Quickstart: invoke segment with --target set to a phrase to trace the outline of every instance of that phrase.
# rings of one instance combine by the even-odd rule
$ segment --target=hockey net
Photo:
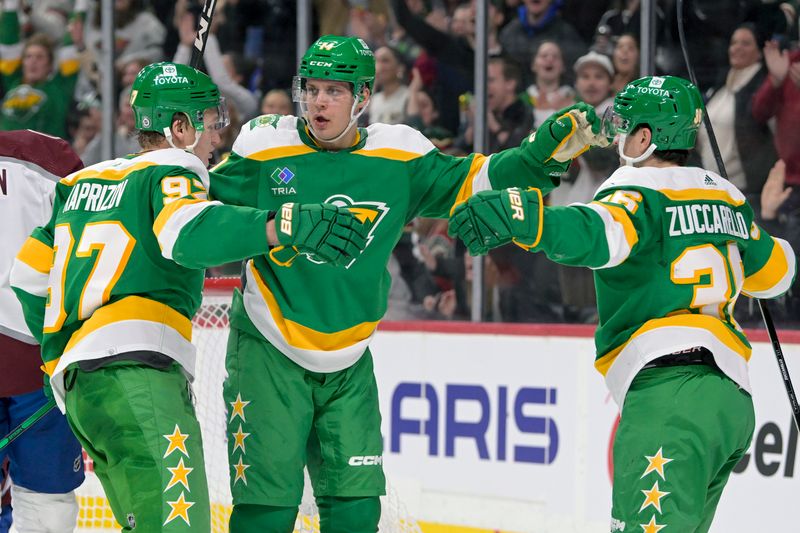
[[[201,427],[211,507],[211,533],[226,533],[232,508],[229,481],[230,466],[228,461],[226,429],[227,413],[222,394],[222,387],[225,376],[225,357],[229,328],[229,311],[232,292],[239,284],[238,278],[208,278],[206,282],[201,306],[193,320],[193,338],[198,354],[194,389],[196,413]],[[86,465],[86,481],[77,491],[80,508],[77,531],[119,531],[120,527],[115,520],[90,459],[84,454]],[[419,526],[409,515],[393,487],[387,482],[387,496],[382,497],[382,514],[379,531],[383,533],[421,533]],[[295,533],[319,533],[319,518],[308,478],[306,478],[305,490],[295,526]]]

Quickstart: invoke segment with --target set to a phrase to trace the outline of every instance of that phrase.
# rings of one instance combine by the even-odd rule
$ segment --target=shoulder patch
[[[436,148],[428,139],[417,130],[406,125],[389,125],[377,123],[367,127],[368,136],[364,147],[355,153],[381,150],[395,150],[423,156]]]
[[[262,115],[251,120],[247,126],[251,129],[272,126],[273,128],[277,128],[277,125],[282,115],[274,114],[270,114],[268,115]]]

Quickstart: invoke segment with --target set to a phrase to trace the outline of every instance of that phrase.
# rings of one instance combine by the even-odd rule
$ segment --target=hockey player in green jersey
[[[355,123],[369,102],[375,71],[374,56],[362,39],[324,35],[303,56],[292,94],[303,110],[303,117],[265,115],[244,126],[229,157],[212,170],[210,196],[226,203],[272,209],[289,200],[299,202],[329,202],[349,209],[370,228],[365,251],[340,270],[321,264],[316,255],[279,247],[246,263],[244,294],[234,294],[224,396],[230,409],[228,442],[234,508],[231,520],[231,532],[285,533],[292,531],[303,490],[303,468],[307,463],[320,513],[321,532],[375,533],[380,513],[379,497],[385,490],[377,390],[368,345],[385,310],[391,280],[386,265],[405,225],[416,216],[446,218],[453,207],[478,191],[515,185],[540,187],[546,191],[556,186],[572,157],[600,139],[599,122],[590,106],[576,105],[549,119],[517,148],[488,156],[453,157],[440,153],[427,138],[408,126],[375,124],[359,129]]]
[[[184,64],[158,63],[144,67],[132,85],[131,100],[143,152],[98,164],[67,176],[58,183],[52,218],[46,226],[36,229],[18,254],[11,277],[32,332],[38,332],[44,363],[58,404],[93,462],[116,518],[125,531],[209,531],[210,514],[200,431],[187,386],[195,371],[191,319],[200,303],[205,267],[267,253],[269,242],[289,244],[334,264],[347,264],[365,245],[364,227],[350,212],[329,204],[286,204],[276,213],[250,207],[226,206],[207,199],[208,163],[212,151],[220,142],[220,129],[228,124],[224,103],[210,77]],[[291,231],[291,238],[277,238],[274,225]]]
[[[738,189],[713,172],[684,165],[702,119],[703,105],[697,87],[679,77],[644,77],[628,84],[615,98],[611,133],[619,134],[618,152],[625,163],[597,191],[593,202],[562,207],[544,207],[539,189],[480,192],[452,214],[449,231],[463,239],[473,255],[512,241],[526,249],[543,252],[552,260],[567,265],[591,267],[594,271],[600,324],[595,335],[597,358],[595,364],[622,411],[614,445],[612,532],[707,532],[721,494],[731,472],[750,444],[755,422],[747,366],[752,350],[732,312],[740,293],[757,298],[775,298],[788,289],[796,272],[796,256],[786,241],[772,237],[755,223],[752,208]]]

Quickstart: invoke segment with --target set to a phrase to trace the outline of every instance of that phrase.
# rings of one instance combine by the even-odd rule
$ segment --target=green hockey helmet
[[[169,133],[174,113],[182,113],[186,115],[197,132],[204,131],[204,113],[206,109],[217,108],[218,117],[214,127],[221,128],[229,124],[227,109],[217,87],[205,73],[187,65],[168,62],[160,62],[145,66],[138,74],[132,85],[130,103],[134,113],[136,128],[142,131],[154,131],[165,134]]]
[[[325,35],[316,40],[302,57],[297,76],[295,76],[293,87],[293,99],[297,102],[304,101],[305,80],[309,78],[348,82],[352,85],[353,96],[357,99],[361,99],[364,87],[372,89],[375,76],[375,61],[373,53],[365,41],[359,38],[330,35]]]
[[[631,82],[616,95],[613,106],[613,127],[610,131],[614,134],[629,134],[641,125],[647,125],[652,133],[652,143],[656,146],[655,150],[687,150],[694,147],[698,129],[702,121],[704,110],[702,98],[697,88],[690,81],[674,76],[647,76]]]

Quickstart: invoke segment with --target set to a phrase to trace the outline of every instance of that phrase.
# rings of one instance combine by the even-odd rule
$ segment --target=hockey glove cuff
[[[458,236],[465,244],[472,255],[483,255],[490,249],[513,241],[527,249],[537,245],[541,237],[542,207],[542,195],[539,189],[532,188],[527,191],[521,191],[518,187],[499,191],[486,191],[478,193],[456,208],[450,220],[448,232],[451,236]]]
[[[600,134],[601,122],[592,106],[584,103],[577,103],[556,112],[543,122],[529,138],[534,153],[543,165],[549,164],[567,163],[588,149],[592,146],[605,146],[609,144],[607,138]]]

